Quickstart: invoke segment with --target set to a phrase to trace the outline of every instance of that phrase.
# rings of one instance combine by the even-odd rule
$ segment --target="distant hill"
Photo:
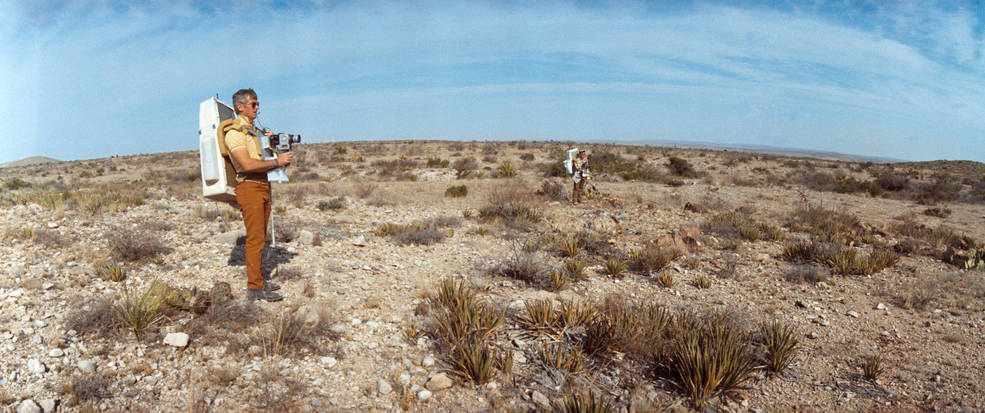
[[[53,163],[58,163],[63,161],[52,158],[39,156],[30,157],[18,160],[0,164],[0,168],[13,167],[32,165],[38,164]]]

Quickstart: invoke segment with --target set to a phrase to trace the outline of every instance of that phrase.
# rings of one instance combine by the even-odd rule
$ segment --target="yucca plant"
[[[613,322],[606,317],[600,317],[587,324],[585,332],[585,337],[582,343],[582,346],[585,352],[592,355],[605,351],[613,347],[615,342]]]
[[[395,225],[391,223],[383,223],[378,226],[374,232],[378,236],[382,237],[386,237],[392,235],[395,231]]]
[[[115,318],[138,337],[140,333],[158,323],[163,317],[161,310],[165,298],[161,295],[155,293],[151,287],[141,295],[137,296],[131,295],[129,288],[124,284],[122,300],[112,306],[112,312]]]
[[[552,271],[550,274],[551,287],[553,291],[559,291],[563,289],[567,286],[568,282],[568,277],[564,271]]]
[[[559,328],[575,328],[586,324],[595,319],[599,311],[597,307],[594,303],[587,301],[561,301],[559,308],[557,312],[556,323]]]
[[[690,398],[696,409],[702,411],[707,399],[717,394],[742,388],[743,384],[751,378],[754,367],[754,360],[750,354],[748,345],[743,339],[742,335],[736,328],[720,322],[713,322],[697,330],[682,330],[673,345],[669,362],[671,370],[676,373],[680,386]]]
[[[453,373],[464,379],[473,381],[477,384],[485,383],[492,379],[495,373],[495,369],[499,363],[497,354],[488,344],[485,340],[465,340],[455,349],[453,360],[454,368]]]
[[[540,360],[546,368],[567,373],[567,374],[578,375],[585,373],[588,369],[589,365],[583,354],[579,349],[556,343],[554,344],[543,343],[540,349],[539,356]]]
[[[606,273],[612,276],[618,276],[622,274],[626,268],[626,264],[622,261],[615,259],[610,259],[606,261],[605,266]]]
[[[104,280],[108,280],[116,282],[120,282],[126,279],[126,274],[124,269],[122,265],[118,264],[106,264],[98,269],[100,278]]]
[[[701,276],[695,280],[695,286],[702,289],[706,289],[711,287],[711,279],[705,276]]]
[[[875,382],[884,372],[883,360],[881,354],[871,354],[863,357],[861,363],[864,377],[869,380]]]
[[[451,347],[457,347],[460,343],[468,341],[482,341],[492,335],[501,326],[502,315],[486,304],[476,303],[472,305],[454,308],[447,308],[436,313],[435,319],[439,336]]]
[[[560,241],[557,246],[557,250],[565,257],[573,257],[577,256],[580,250],[580,246],[578,241],[573,239],[569,239]]]
[[[560,402],[552,403],[554,413],[610,413],[615,411],[612,405],[597,397],[592,393],[580,394],[568,395]]]
[[[770,371],[774,373],[780,373],[786,369],[793,361],[799,342],[793,329],[775,320],[762,324],[761,329],[767,352],[767,365]]]
[[[671,288],[675,283],[675,278],[673,274],[669,271],[663,271],[658,274],[657,280],[659,284],[667,288]]]
[[[577,259],[571,259],[565,263],[564,267],[566,272],[574,279],[581,279],[586,276],[584,263]]]
[[[552,300],[548,299],[530,300],[524,302],[527,312],[527,318],[520,320],[521,324],[530,329],[539,330],[546,328],[554,324],[556,315],[556,309]]]
[[[517,168],[513,165],[512,161],[503,161],[499,168],[499,172],[501,176],[508,177],[513,177],[517,175]]]

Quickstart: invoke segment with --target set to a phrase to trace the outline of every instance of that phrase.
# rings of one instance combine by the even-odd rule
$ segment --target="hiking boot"
[[[265,279],[263,289],[269,291],[275,291],[281,289],[281,286],[271,281],[266,281]]]
[[[248,290],[247,297],[249,301],[264,300],[270,302],[274,302],[283,300],[282,296],[269,290],[264,288],[256,290]]]

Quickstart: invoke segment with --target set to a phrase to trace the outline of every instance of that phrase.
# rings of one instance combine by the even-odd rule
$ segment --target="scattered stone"
[[[82,372],[87,373],[91,373],[95,372],[95,366],[93,362],[89,360],[80,360],[77,364],[77,366]]]
[[[322,357],[321,359],[321,363],[327,367],[329,368],[333,367],[337,364],[337,360],[333,357]]]
[[[45,399],[40,403],[40,407],[41,407],[44,413],[50,413],[54,412],[58,402],[54,399],[48,398],[50,399]]]
[[[401,386],[408,386],[410,383],[411,378],[409,374],[407,373],[401,373],[399,377],[399,382]]]
[[[431,396],[432,394],[430,391],[426,390],[420,390],[417,394],[417,398],[422,401],[428,400]]]
[[[49,229],[55,229],[59,227],[59,225],[55,222],[49,222],[48,221],[47,226]]]
[[[341,323],[337,323],[330,326],[329,329],[331,332],[342,335],[346,333],[347,329],[345,325]]]
[[[389,394],[392,390],[392,388],[390,384],[385,380],[381,379],[379,379],[377,385],[378,392],[383,395]]]
[[[860,314],[858,312],[854,311],[849,311],[848,310],[847,315],[854,318],[859,318],[860,316]]]
[[[795,303],[796,307],[807,308],[808,306],[809,305],[805,302],[801,300],[797,300]]]
[[[17,406],[16,411],[18,413],[41,413],[42,411],[40,406],[39,406],[33,401],[29,399],[25,399]]]
[[[43,374],[47,369],[45,365],[36,359],[30,359],[27,364],[28,370],[32,373],[39,374]]]
[[[883,303],[878,303],[875,308],[879,310],[886,310],[888,307]]]
[[[435,361],[434,356],[429,354],[422,359],[421,365],[426,368],[431,367],[435,364]]]
[[[320,407],[322,404],[320,400],[316,398],[314,398],[308,403],[313,407]]]
[[[433,391],[446,389],[452,386],[452,382],[450,378],[444,373],[440,373],[433,376],[427,383],[426,388]]]
[[[552,407],[551,406],[550,400],[543,394],[536,390],[531,394],[531,399],[538,404],[546,408]]]
[[[496,382],[492,381],[488,383],[485,385],[486,389],[492,391],[492,390],[496,390],[498,388],[498,384]]]
[[[51,357],[56,358],[64,356],[64,351],[58,348],[54,348],[48,352],[48,356]]]
[[[364,235],[360,235],[351,241],[352,245],[362,247],[367,245],[366,240]]]
[[[213,241],[219,244],[225,245],[234,246],[238,244],[241,237],[245,243],[246,231],[244,230],[234,230],[217,234],[213,239]]]
[[[314,233],[308,230],[301,230],[299,234],[298,241],[303,245],[313,245],[314,241]]]
[[[45,321],[41,320],[34,320],[32,323],[34,327],[34,328],[38,329],[43,328],[47,326],[47,324]]]
[[[164,343],[171,346],[181,348],[186,347],[189,341],[189,337],[187,333],[168,333],[164,339]]]
[[[514,300],[509,303],[508,308],[511,310],[520,311],[524,309],[525,305],[523,300]]]

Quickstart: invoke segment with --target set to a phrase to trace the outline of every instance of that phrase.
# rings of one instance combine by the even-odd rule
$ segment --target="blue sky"
[[[198,103],[217,93],[224,102],[240,87],[254,87],[261,97],[260,122],[279,131],[300,133],[309,141],[395,138],[404,139],[650,141],[696,141],[726,144],[754,144],[913,160],[962,159],[985,161],[985,5],[981,2],[862,1],[660,2],[470,2],[312,1],[148,2],[0,1],[0,163],[35,155],[66,160],[197,149]]]

